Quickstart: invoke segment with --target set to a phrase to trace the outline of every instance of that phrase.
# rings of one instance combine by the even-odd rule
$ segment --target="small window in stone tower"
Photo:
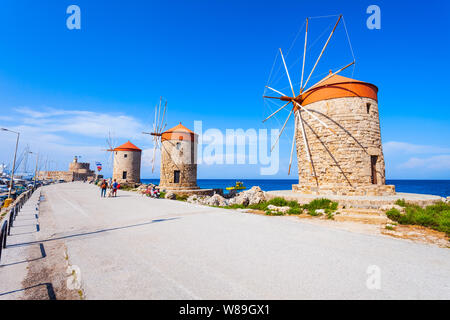
[[[178,142],[176,144],[176,149],[179,150],[180,150],[181,146],[181,144],[182,143]]]
[[[180,171],[176,170],[174,172],[174,183],[179,183],[180,181]]]
[[[127,177],[127,173],[128,172],[124,171],[123,170],[122,179],[126,179]]]
[[[127,158],[127,154],[124,154],[124,158]]]
[[[372,104],[368,103],[366,105],[367,110],[367,114],[369,114],[370,113],[370,109],[371,105]]]

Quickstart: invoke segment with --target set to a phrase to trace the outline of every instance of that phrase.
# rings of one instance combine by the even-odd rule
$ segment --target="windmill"
[[[106,143],[107,149],[104,149],[102,150],[107,152],[107,166],[112,169],[113,168],[114,154],[113,152],[116,147],[116,142],[114,138],[111,134],[111,132],[108,132],[108,136],[106,139]]]
[[[164,104],[162,99],[164,98],[160,97],[159,105],[155,105],[155,115],[154,122],[152,128],[152,132],[143,132],[143,134],[147,134],[152,135],[153,142],[154,144],[152,160],[152,174],[154,171],[155,161],[155,157],[157,149],[161,149],[161,137],[164,130],[167,124],[164,123],[167,107],[167,100]]]
[[[305,121],[302,116],[303,112],[308,114],[313,120],[317,122],[335,135],[336,133],[332,128],[304,106],[303,101],[309,92],[330,78],[338,74],[349,67],[355,64],[355,59],[350,63],[333,72],[328,75],[307,89],[306,88],[334,33],[342,18],[340,14],[337,21],[327,39],[306,80],[304,82],[305,70],[305,64],[308,42],[308,36],[309,18],[306,19],[305,40],[303,50],[303,61],[301,71],[301,79],[299,92],[297,94],[292,83],[290,75],[281,47],[279,51],[292,95],[284,93],[270,86],[266,86],[266,89],[277,94],[277,96],[269,96],[264,93],[263,99],[274,99],[278,100],[284,104],[262,121],[264,122],[271,118],[279,112],[289,107],[290,111],[288,116],[285,121],[276,140],[271,149],[272,152],[279,140],[290,118],[294,113],[294,135],[292,142],[289,165],[288,175],[290,172],[295,144],[295,136],[297,132],[297,126],[299,126],[303,139],[303,145],[311,171],[317,183],[317,175],[313,167],[310,148],[308,144],[307,135],[305,131]]]

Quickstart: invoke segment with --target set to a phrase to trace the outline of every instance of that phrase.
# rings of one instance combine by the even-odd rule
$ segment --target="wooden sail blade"
[[[290,157],[289,165],[288,170],[288,175],[290,175],[291,166],[292,162],[294,149],[296,141],[295,140],[297,128],[297,115],[298,111],[297,110],[294,114],[294,132],[292,142]]]
[[[268,86],[265,87],[281,95],[282,96],[287,96],[285,94],[275,89]]]
[[[297,103],[295,104],[302,110],[306,112],[312,117],[316,120],[323,126],[327,128],[329,130],[334,134],[338,134],[325,123],[319,118],[311,112],[304,107]]]
[[[306,136],[306,132],[304,126],[303,119],[301,115],[301,112],[298,113],[299,117],[299,122],[301,127],[304,144],[308,162],[309,162],[311,173],[313,173],[318,187],[319,184],[318,179],[315,171],[313,167],[311,153],[310,155],[309,145]]]
[[[275,99],[282,100],[282,97],[278,97],[268,96],[263,96],[263,98]]]
[[[268,117],[264,120],[263,119],[263,123],[269,119],[284,108],[292,102],[290,101],[288,102],[284,105],[278,109]]]
[[[153,132],[156,132],[156,128],[157,116],[157,105],[155,105],[155,114],[153,126]]]
[[[156,144],[155,142],[153,150],[152,165],[152,173],[154,172],[155,162],[155,158],[157,146],[157,142]]]
[[[165,116],[167,107],[167,102],[166,100],[163,113],[159,128],[158,133],[161,133],[163,129],[162,128],[164,121]]]
[[[162,96],[160,96],[160,100],[158,110],[158,114],[156,122],[156,132],[158,132],[159,128],[159,122],[161,114],[161,110]]]
[[[327,76],[316,83],[308,89],[303,92],[302,94],[305,94],[325,81],[333,76],[338,74],[349,67],[355,64],[355,61],[352,62],[345,66],[333,73],[331,73]]]
[[[284,57],[282,53],[281,47],[279,50],[280,50],[281,55],[282,59],[285,69],[289,82],[292,92],[294,98],[296,96],[294,91],[290,76],[288,71]]]
[[[336,28],[340,21],[342,17],[342,15],[340,15],[337,22],[336,23],[325,44],[318,58],[305,83],[303,87],[302,86],[302,90],[305,88],[311,77],[315,69],[323,54],[331,38],[334,33]]]
[[[300,130],[301,128],[303,140],[306,153],[308,162],[311,162],[311,156],[310,156],[308,143],[306,138],[306,134],[304,126],[300,111],[298,114],[299,116]]]
[[[309,20],[307,17],[306,22],[306,30],[305,35],[304,52],[303,57],[302,72],[301,76],[300,93],[301,93],[303,86],[304,73],[305,63],[306,52],[307,44],[308,28]]]
[[[288,121],[291,116],[294,109],[292,108],[282,128],[274,144],[271,149],[271,153],[277,144],[281,136],[281,135],[283,132]]]

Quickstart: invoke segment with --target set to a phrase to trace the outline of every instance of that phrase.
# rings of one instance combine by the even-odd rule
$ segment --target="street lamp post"
[[[39,152],[37,153],[36,164],[35,168],[34,181],[34,187],[36,187],[37,172],[39,159]],[[29,153],[31,154],[35,154],[35,153],[30,151]]]
[[[20,134],[21,133],[17,132],[4,128],[1,128],[2,131],[6,131],[11,132],[17,134],[16,144],[15,149],[14,157],[12,169],[10,183],[8,194],[8,199],[12,198],[11,197],[12,189],[13,185],[15,168],[16,158],[19,140]]]

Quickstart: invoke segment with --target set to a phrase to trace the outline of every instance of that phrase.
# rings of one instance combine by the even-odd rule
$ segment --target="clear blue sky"
[[[448,98],[450,68],[448,63],[450,6],[448,1],[430,0],[426,2],[404,1],[220,1],[216,0],[194,1],[103,1],[97,0],[39,1],[5,0],[0,11],[0,126],[23,130],[22,148],[28,143],[64,168],[73,155],[82,155],[82,160],[105,162],[104,143],[110,124],[119,144],[129,139],[144,149],[151,149],[152,144],[140,131],[150,129],[155,104],[161,94],[169,101],[168,126],[174,126],[180,121],[192,129],[194,120],[202,120],[204,129],[211,128],[266,128],[260,121],[267,114],[261,97],[278,48],[287,49],[308,16],[343,14],[357,61],[353,77],[378,85],[381,124],[388,178],[417,178],[450,179],[450,105]],[[199,178],[257,178],[260,174],[258,165],[212,166],[201,165],[199,169]],[[81,7],[81,30],[67,30],[66,25],[66,9],[71,3]],[[381,30],[369,30],[366,26],[366,7],[376,3],[381,9]],[[274,178],[286,178],[290,144],[290,133],[281,139],[280,151],[282,168]],[[343,41],[321,66],[323,72],[328,69],[327,60],[334,68],[348,63],[348,51],[343,60],[337,52],[349,49]],[[0,139],[3,143],[0,162],[10,163],[14,136],[0,132]],[[145,161],[142,177],[159,177],[158,172],[152,173]]]

